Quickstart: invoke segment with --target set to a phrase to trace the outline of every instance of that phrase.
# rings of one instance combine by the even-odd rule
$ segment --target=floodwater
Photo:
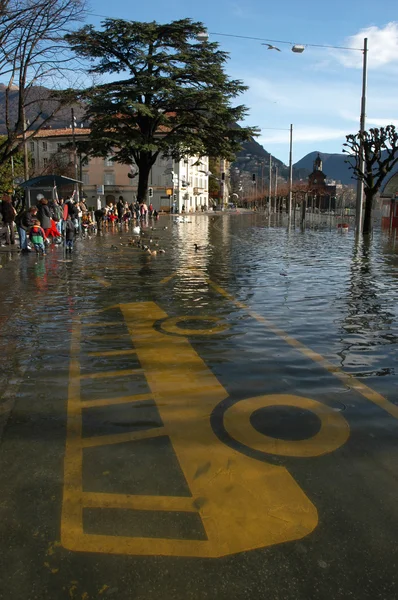
[[[158,250],[156,257],[128,244],[133,234],[119,229],[78,241],[70,258],[55,246],[43,257],[0,253],[0,294],[2,415],[0,533],[2,541],[0,598],[101,598],[110,595],[125,600],[247,599],[396,598],[398,455],[398,242],[376,230],[372,240],[356,242],[353,232],[343,233],[328,225],[314,229],[288,231],[258,214],[195,215],[176,225],[169,216],[144,229],[143,242]],[[80,459],[74,454],[76,447],[84,448]]]

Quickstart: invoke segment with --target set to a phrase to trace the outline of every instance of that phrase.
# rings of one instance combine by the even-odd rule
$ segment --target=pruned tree
[[[48,123],[64,104],[72,100],[73,96],[69,90],[55,90],[56,86],[65,88],[66,73],[74,73],[76,60],[64,38],[66,32],[70,32],[74,22],[81,22],[85,9],[85,0],[7,0],[1,4],[0,19],[0,77],[7,82],[2,87],[1,101],[3,106],[5,137],[0,143],[0,165],[9,160],[12,155],[18,152],[23,143],[27,131],[37,131]],[[32,120],[28,126],[26,117],[28,111]]]
[[[218,49],[218,43],[197,42],[196,36],[204,30],[204,24],[187,19],[179,20],[166,24],[133,22],[116,19],[105,19],[102,31],[89,26],[67,36],[72,49],[81,57],[90,61],[89,74],[110,76],[115,80],[87,89],[81,98],[87,105],[86,118],[91,120],[91,134],[89,142],[80,147],[94,157],[112,155],[115,162],[137,165],[139,171],[138,200],[146,200],[150,170],[159,155],[177,160],[188,155],[207,155],[229,158],[233,157],[243,141],[256,132],[251,128],[236,129],[232,125],[246,114],[245,106],[231,106],[232,100],[246,89],[241,81],[229,79],[223,69],[229,55]]]
[[[347,141],[343,146],[349,150],[342,149],[350,158],[345,161],[353,172],[354,178],[363,182],[364,186],[365,201],[365,205],[363,225],[363,234],[370,234],[372,227],[372,213],[375,196],[379,191],[388,174],[398,162],[398,132],[393,124],[388,126],[379,128],[373,128],[368,131],[360,132],[346,136]],[[363,169],[361,166],[361,151],[363,154]]]

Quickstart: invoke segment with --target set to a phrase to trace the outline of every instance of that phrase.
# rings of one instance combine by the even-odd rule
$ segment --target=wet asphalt
[[[397,599],[398,460],[397,375],[396,309],[385,294],[395,289],[388,277],[397,272],[396,251],[375,240],[373,249],[355,250],[351,237],[344,244],[335,232],[308,232],[299,263],[292,258],[302,238],[292,240],[291,257],[276,250],[274,241],[285,233],[249,215],[193,218],[191,223],[174,225],[166,218],[143,232],[149,246],[166,249],[165,255],[150,256],[129,243],[131,233],[118,230],[79,241],[71,258],[53,247],[45,259],[14,254],[0,257],[1,343],[2,349],[0,475],[0,597],[8,600],[117,598],[123,600],[246,600]],[[233,513],[225,507],[232,541],[243,519],[248,523],[247,538],[238,552],[216,538],[212,541],[220,556],[209,559],[206,548],[216,524],[206,523],[206,503],[219,502],[217,494],[197,496],[193,489],[202,476],[208,484],[212,465],[224,451],[232,460],[243,456],[254,479],[244,484],[252,499]],[[254,438],[242,440],[228,430],[227,412],[250,398],[271,396],[275,399],[249,415]],[[127,508],[123,504],[85,503],[75,491],[77,484],[86,498],[165,499],[166,509]],[[185,439],[182,446],[177,439],[195,420],[194,402],[210,405],[205,418],[210,437]],[[264,529],[264,545],[250,548],[251,510],[263,524],[262,506],[271,516],[273,543]],[[286,343],[289,335],[354,377],[344,381],[293,343]],[[306,532],[300,510],[285,493],[292,481],[306,512],[313,512],[317,522]],[[221,387],[220,397],[195,396],[190,388],[197,374],[205,389],[211,380]],[[320,277],[316,260],[330,244],[331,235],[340,267],[335,269],[326,261]],[[379,393],[387,405],[368,400],[356,385],[357,380]],[[255,445],[256,436],[286,442],[292,452],[288,456],[279,446]],[[194,503],[195,510],[167,509],[168,497]],[[178,541],[203,543],[203,556],[191,556]],[[240,479],[238,467],[230,467],[232,505]],[[287,405],[288,395],[311,400],[307,407]],[[307,457],[300,443],[319,438]],[[294,521],[292,539],[284,539],[287,521]],[[262,261],[249,253],[254,236]],[[196,470],[195,454],[207,457]],[[346,427],[347,435],[340,444],[334,441]],[[275,478],[262,475],[271,464]],[[151,430],[161,435],[134,438]],[[325,431],[330,432],[331,447],[326,448]],[[85,444],[80,464],[75,452]],[[202,244],[202,251],[193,250],[193,242]],[[237,429],[243,427],[244,415],[237,420]]]

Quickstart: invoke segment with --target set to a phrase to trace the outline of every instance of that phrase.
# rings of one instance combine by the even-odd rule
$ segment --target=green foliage
[[[196,35],[205,29],[202,23],[184,19],[167,24],[132,22],[116,19],[106,19],[100,31],[89,25],[66,37],[72,48],[81,57],[91,62],[89,73],[99,75],[110,75],[115,80],[86,90],[81,96],[87,106],[87,117],[91,122],[91,140],[81,149],[94,156],[104,156],[112,153],[116,162],[127,164],[136,163],[139,169],[138,198],[145,199],[149,171],[159,155],[171,157],[178,160],[187,155],[208,155],[232,158],[240,148],[240,143],[256,133],[253,128],[234,129],[233,124],[245,117],[246,109],[243,105],[232,106],[231,101],[247,89],[241,81],[229,79],[223,69],[229,55],[218,49],[218,43],[196,42]]]
[[[216,198],[220,197],[221,190],[220,189],[220,182],[219,180],[221,176],[220,169],[220,160],[214,157],[210,157],[209,162],[209,171],[213,174],[209,178],[209,196],[212,198]]]
[[[13,183],[12,162],[10,157],[9,160],[0,164],[0,194],[9,193],[13,188]],[[14,171],[14,179],[19,177],[23,177],[24,171],[24,159],[23,152],[19,152],[13,155]],[[0,136],[0,145],[4,140],[4,136]]]

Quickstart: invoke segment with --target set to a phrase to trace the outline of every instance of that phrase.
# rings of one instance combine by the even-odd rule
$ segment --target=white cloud
[[[393,125],[398,126],[398,118],[383,118],[371,117],[367,117],[367,125],[369,125],[375,127],[384,127],[388,125],[395,124]]]
[[[356,34],[348,38],[344,45],[353,50],[344,52],[333,52],[334,56],[345,66],[351,68],[362,68],[363,60],[363,53],[359,50],[354,50],[363,48],[364,42],[364,38],[368,37],[368,64],[370,69],[383,67],[397,61],[398,55],[398,22],[388,22],[384,27],[371,26],[362,30]]]
[[[349,133],[347,130],[322,126],[299,126],[293,128],[293,137],[294,143],[305,142],[313,142],[329,140],[340,140],[345,141],[345,136]],[[287,143],[289,136],[289,131],[273,130],[269,131],[263,130],[260,137],[256,139],[261,144],[280,144]]]

